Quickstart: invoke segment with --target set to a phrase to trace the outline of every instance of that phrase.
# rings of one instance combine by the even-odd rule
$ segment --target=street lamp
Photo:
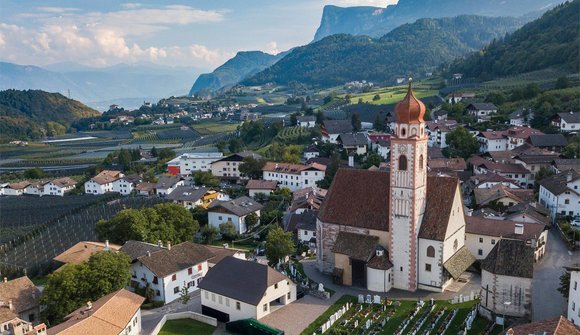
[[[506,301],[502,304],[504,304],[504,310],[502,324],[502,329],[505,330],[505,316],[507,309],[511,304],[511,301]]]

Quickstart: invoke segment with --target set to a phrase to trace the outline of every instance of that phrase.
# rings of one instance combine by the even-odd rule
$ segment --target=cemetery
[[[332,335],[374,335],[391,334],[400,335],[404,334],[415,335],[446,334],[499,334],[500,328],[490,323],[482,317],[477,316],[478,299],[461,298],[457,297],[451,301],[421,300],[392,300],[384,295],[360,295],[358,297],[346,296],[341,297],[329,310],[307,328],[302,335],[319,335],[323,334]]]

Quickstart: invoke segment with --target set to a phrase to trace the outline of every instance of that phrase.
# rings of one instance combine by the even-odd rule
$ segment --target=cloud
[[[124,8],[132,8],[111,12],[75,13],[74,8],[47,7],[37,8],[42,13],[31,26],[22,26],[0,22],[0,53],[4,59],[20,63],[29,63],[38,64],[40,58],[44,64],[65,61],[73,61],[91,65],[105,66],[121,62],[129,62],[148,61],[164,63],[171,65],[192,65],[203,68],[213,68],[231,57],[230,53],[198,44],[166,46],[154,45],[146,45],[144,36],[152,36],[161,31],[198,22],[220,22],[223,18],[223,14],[216,11],[206,11],[186,6],[166,6],[158,8],[139,8],[136,3],[125,4]],[[46,17],[47,11],[55,14]]]
[[[139,8],[143,5],[140,3],[123,3],[125,4],[121,4],[121,7],[125,9],[134,9]]]
[[[280,51],[278,47],[278,45],[276,41],[272,41],[268,43],[267,43],[266,47],[263,50],[264,52],[275,55],[279,53]]]
[[[396,4],[399,0],[335,0],[337,1],[332,1],[332,5],[333,4],[346,7],[351,6],[369,6],[380,7],[384,8],[388,5]]]

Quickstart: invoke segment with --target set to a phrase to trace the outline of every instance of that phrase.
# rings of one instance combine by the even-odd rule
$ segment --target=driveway
[[[167,314],[186,311],[190,311],[198,313],[201,313],[201,299],[200,292],[201,291],[197,290],[190,295],[191,298],[186,305],[182,304],[179,300],[177,300],[162,307],[156,309],[148,310],[141,310],[142,318],[142,334],[150,334],[162,318],[163,316]]]
[[[564,271],[563,267],[572,265],[580,259],[580,252],[577,251],[573,252],[569,251],[567,246],[560,236],[556,228],[552,228],[548,233],[547,250],[544,258],[535,265],[532,291],[533,321],[538,321],[558,316],[567,313],[567,304],[566,300],[557,290],[560,283],[559,278]]]

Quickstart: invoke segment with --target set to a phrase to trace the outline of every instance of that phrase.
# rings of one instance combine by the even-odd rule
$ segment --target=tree
[[[119,152],[117,157],[119,164],[121,164],[125,170],[128,170],[131,164],[132,159],[132,155],[131,154],[128,150],[124,149],[121,149]]]
[[[381,99],[380,95],[379,94],[375,94],[377,95],[373,96],[372,100],[375,101],[377,101]]]
[[[358,104],[362,104],[363,102],[363,98],[359,98],[358,100]]]
[[[228,149],[231,153],[235,153],[240,151],[242,147],[242,143],[240,139],[236,137],[233,137],[229,140],[228,145]]]
[[[468,131],[463,127],[458,127],[449,133],[446,137],[446,142],[448,147],[444,149],[446,153],[449,157],[464,157],[462,158],[467,159],[472,155],[477,153],[479,149],[479,145],[476,138]]]
[[[535,189],[538,190],[540,182],[546,178],[551,176],[555,173],[552,170],[546,167],[541,167],[536,174],[534,180],[535,185]]]
[[[236,227],[232,222],[228,221],[219,225],[219,229],[220,233],[224,239],[231,241],[237,239],[238,235]]]
[[[366,161],[363,167],[367,169],[373,166],[379,167],[380,163],[383,162],[383,157],[378,154],[374,152],[371,152],[368,156]]]
[[[45,174],[43,170],[40,168],[33,168],[25,170],[23,176],[28,179],[38,179],[43,178]]]
[[[219,232],[217,228],[208,224],[203,227],[202,227],[200,231],[202,236],[202,240],[204,244],[209,244],[213,243],[216,239]]]
[[[558,78],[555,84],[555,88],[558,89],[564,89],[570,87],[570,81],[567,76],[563,76]]]
[[[576,140],[571,140],[562,151],[562,157],[570,159],[575,158],[580,158],[580,138],[576,137]]]
[[[291,114],[290,115],[290,125],[292,126],[296,126],[297,124],[297,115],[298,117],[297,113],[293,113]]]
[[[332,100],[332,96],[328,95],[329,96],[324,97],[323,102],[323,104],[327,104],[331,102]]]
[[[250,230],[257,225],[259,221],[259,219],[258,215],[254,212],[252,212],[245,217],[245,221],[244,219],[247,229]]]
[[[189,210],[191,213],[194,219],[195,220],[202,226],[203,226],[207,225],[208,221],[208,216],[207,211],[203,206],[199,206],[199,205]]]
[[[560,285],[557,289],[562,295],[565,299],[568,299],[569,295],[570,283],[571,273],[565,270],[560,277]]]
[[[172,149],[168,148],[163,148],[158,150],[158,157],[160,161],[168,160],[172,159],[176,157],[176,154]]]
[[[292,254],[295,250],[295,246],[293,241],[291,232],[286,232],[280,227],[276,226],[275,228],[270,230],[267,236],[265,247],[265,253],[268,260],[271,265],[274,265],[281,261],[285,256]]]
[[[179,299],[182,304],[186,305],[191,298],[189,295],[189,289],[186,283],[184,281],[184,284],[180,292],[180,297]]]
[[[127,254],[102,251],[92,255],[88,262],[66,265],[60,270],[49,275],[39,302],[47,307],[42,314],[49,325],[54,325],[60,322],[64,317],[85,304],[89,301],[95,301],[105,295],[123,288],[129,284],[131,276],[130,260]]]
[[[199,171],[194,173],[193,174],[193,179],[195,184],[200,186],[204,186],[215,187],[219,186],[220,182],[218,178],[214,176],[211,172],[207,171]]]
[[[331,160],[327,168],[324,179],[321,180],[317,182],[317,186],[322,188],[327,189],[329,188],[336,173],[341,163],[340,155],[338,153],[334,152],[331,157]]]
[[[355,112],[355,113],[352,114],[351,119],[352,126],[355,132],[357,132],[361,130],[361,123],[360,114]]]
[[[242,162],[239,166],[239,172],[242,173],[251,179],[259,179],[262,175],[262,169],[266,162],[265,160],[257,159],[252,156],[249,156],[244,158]]]
[[[323,123],[325,119],[324,112],[321,110],[317,112],[316,117],[316,123],[320,125],[323,124]]]
[[[375,117],[375,119],[373,123],[373,128],[378,131],[384,131],[385,129],[384,121],[381,117],[380,113],[377,113]]]

